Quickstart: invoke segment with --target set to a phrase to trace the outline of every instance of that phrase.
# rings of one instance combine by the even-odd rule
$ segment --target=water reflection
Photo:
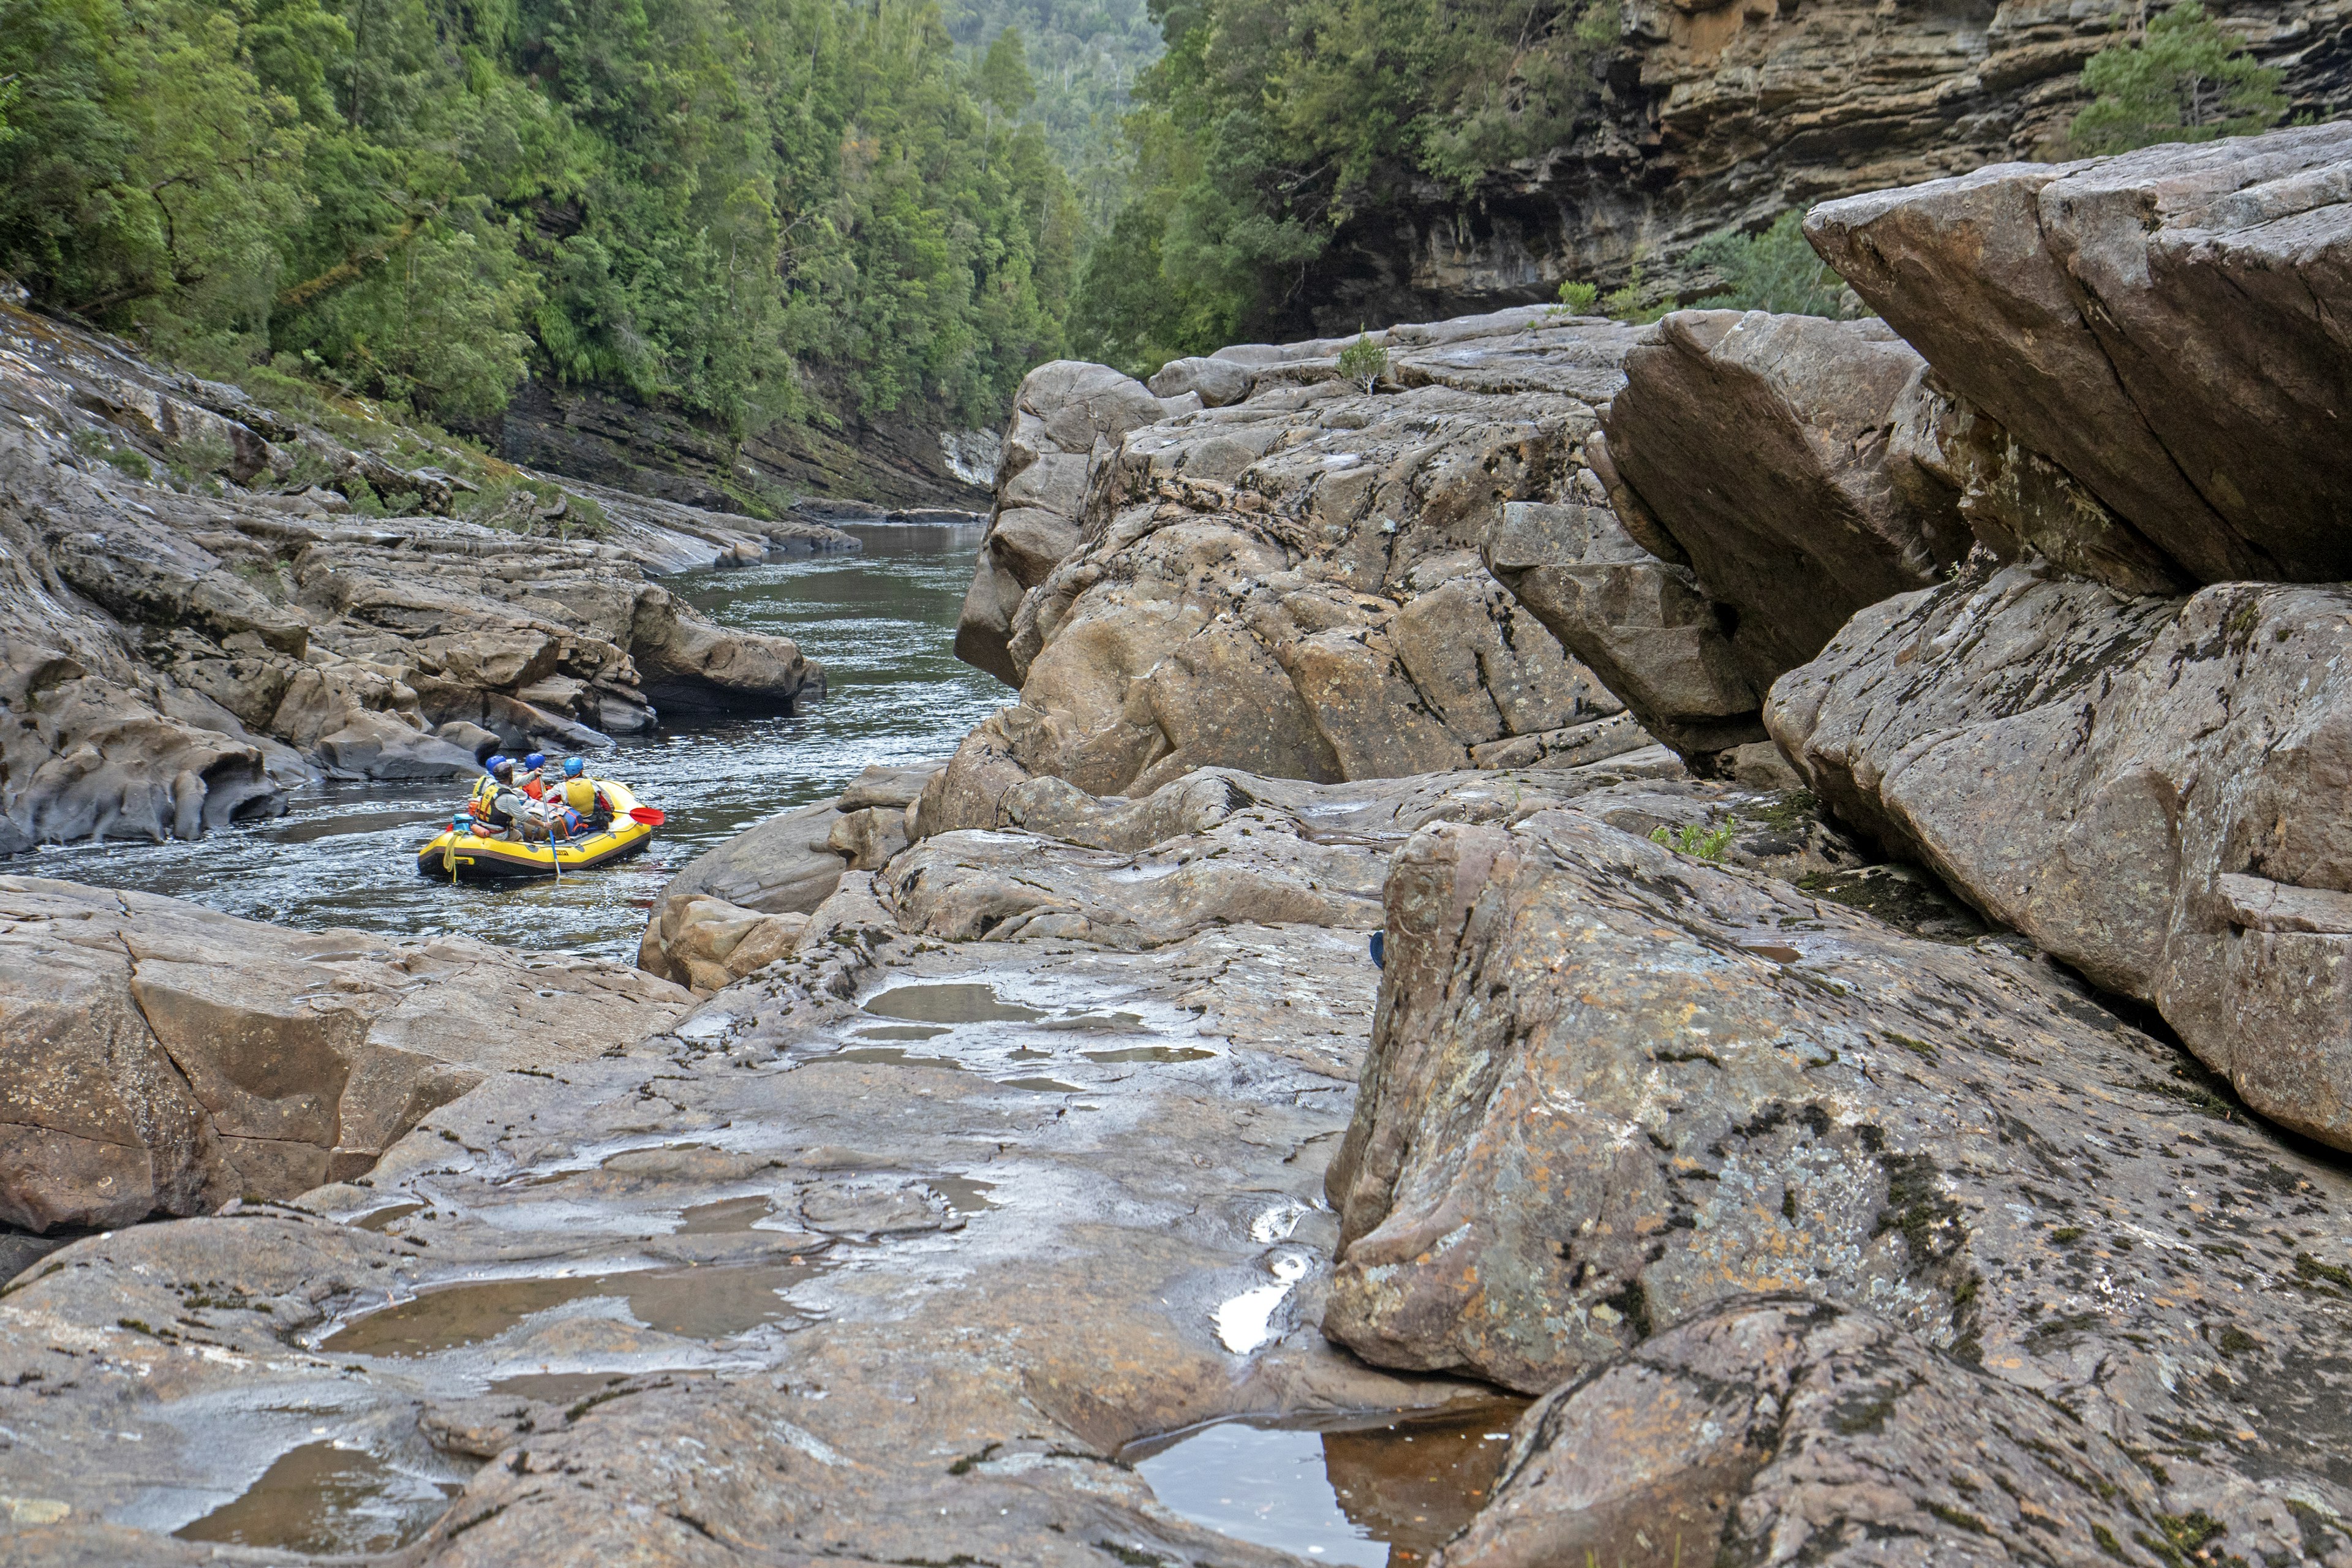
[[[767,816],[835,794],[865,765],[947,755],[972,724],[1012,696],[1003,685],[952,658],[953,623],[971,578],[979,527],[853,526],[866,546],[861,554],[789,558],[757,567],[669,580],[669,586],[721,624],[790,636],[828,667],[829,696],[797,716],[679,725],[629,743],[606,766],[668,819],[646,855],[605,871],[508,889],[448,888],[416,876],[413,850],[463,795],[451,784],[323,784],[299,793],[288,816],[190,843],[54,846],[8,863],[5,870],[184,897],[236,915],[302,927],[349,926],[404,935],[467,934],[508,944],[633,958],[648,907],[667,879],[689,858]]]
[[[1163,1504],[1189,1520],[1226,1534],[1326,1563],[1389,1568],[1422,1563],[1465,1525],[1490,1494],[1508,1450],[1508,1434],[1526,1401],[1499,1399],[1465,1410],[1423,1417],[1369,1416],[1312,1425],[1223,1421],[1133,1447],[1125,1454]]]

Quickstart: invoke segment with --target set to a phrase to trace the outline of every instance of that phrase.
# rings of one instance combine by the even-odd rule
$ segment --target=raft
[[[520,842],[485,837],[448,827],[415,852],[419,875],[445,881],[481,883],[557,877],[608,865],[643,852],[652,840],[654,825],[632,819],[630,813],[639,804],[626,787],[609,780],[598,780],[615,811],[613,825],[603,831],[553,842]]]

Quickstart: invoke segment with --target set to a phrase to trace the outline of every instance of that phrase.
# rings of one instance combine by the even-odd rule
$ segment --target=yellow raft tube
[[[655,825],[633,819],[631,813],[640,804],[626,787],[608,779],[598,780],[614,808],[614,823],[603,831],[552,842],[516,842],[446,829],[417,851],[417,870],[421,876],[455,882],[487,882],[553,877],[601,867],[633,856],[648,847]]]

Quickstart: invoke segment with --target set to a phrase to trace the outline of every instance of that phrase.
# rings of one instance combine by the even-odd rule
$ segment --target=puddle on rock
[[[174,1532],[183,1540],[279,1549],[317,1555],[345,1555],[390,1552],[417,1538],[444,1510],[460,1486],[401,1472],[364,1450],[341,1448],[331,1440],[304,1444],[281,1456],[246,1493]]]
[[[1081,1088],[1044,1077],[1025,1077],[997,1080],[1003,1086],[1035,1092],[1051,1093],[1073,1093],[1085,1092]]]
[[[1423,1563],[1464,1527],[1486,1501],[1508,1451],[1508,1433],[1528,1402],[1497,1400],[1466,1411],[1412,1417],[1377,1415],[1306,1425],[1225,1421],[1132,1446],[1119,1457],[1132,1464],[1165,1506],[1203,1527],[1324,1563],[1400,1568]]]
[[[804,1322],[808,1317],[780,1293],[805,1282],[832,1265],[824,1257],[800,1260],[749,1267],[694,1267],[567,1278],[531,1278],[474,1281],[429,1289],[410,1300],[354,1319],[320,1343],[320,1352],[415,1357],[492,1340],[536,1314],[590,1298],[625,1298],[630,1315],[654,1331],[709,1342],[740,1335],[767,1322]]]
[[[772,1201],[763,1194],[693,1205],[682,1211],[677,1235],[714,1235],[747,1232],[772,1212]]]
[[[988,1022],[1034,1022],[1047,1016],[1043,1011],[1000,1001],[992,988],[982,984],[919,984],[897,986],[865,1002],[864,1010],[876,1016],[945,1025]]]
[[[1087,1060],[1105,1064],[1142,1063],[1179,1063],[1213,1058],[1216,1053],[1205,1049],[1178,1047],[1138,1047],[1120,1049],[1080,1052]]]
[[[1123,1011],[1090,1012],[1046,1020],[1039,1026],[1045,1030],[1099,1033],[1129,1033],[1142,1030],[1144,1020],[1139,1015]]]
[[[426,1205],[420,1202],[410,1201],[394,1203],[371,1211],[350,1221],[354,1226],[374,1232],[383,1232],[394,1222],[423,1211]]]
[[[945,1200],[951,1213],[975,1215],[997,1206],[986,1194],[993,1190],[995,1184],[960,1176],[935,1176],[927,1179],[927,1184]]]
[[[601,1373],[529,1373],[492,1380],[488,1391],[499,1395],[525,1398],[543,1403],[567,1405],[621,1384],[638,1374],[606,1372]]]
[[[893,1025],[856,1030],[855,1037],[862,1039],[919,1041],[935,1037],[950,1032],[947,1026],[922,1025]]]
[[[863,1047],[840,1049],[824,1055],[823,1060],[934,1068],[953,1071],[967,1071],[959,1062],[950,1058],[913,1053],[898,1047]]]

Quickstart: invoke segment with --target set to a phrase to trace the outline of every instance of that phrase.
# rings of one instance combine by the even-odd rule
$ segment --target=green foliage
[[[1638,324],[1653,322],[1680,308],[1678,300],[1671,295],[1654,295],[1642,263],[1637,259],[1630,268],[1628,282],[1602,297],[1601,306],[1602,313],[1616,321]]]
[[[1698,308],[1749,310],[1836,318],[1853,313],[1855,307],[1841,279],[1814,252],[1802,234],[1802,215],[1795,209],[1782,214],[1767,230],[1753,236],[1727,231],[1708,237],[1691,249],[1689,262],[1714,269],[1723,279],[1723,290],[1698,300]]]
[[[1727,822],[1710,829],[1694,822],[1674,830],[1661,825],[1649,835],[1651,840],[1680,853],[1708,861],[1719,861],[1736,833],[1736,824]]]
[[[1569,313],[1574,315],[1590,315],[1597,309],[1599,292],[1598,286],[1588,281],[1564,280],[1560,285],[1557,296],[1561,307]]]
[[[1360,386],[1368,395],[1373,392],[1378,382],[1389,371],[1390,356],[1385,347],[1372,342],[1368,334],[1360,333],[1359,338],[1343,349],[1337,357],[1337,368],[1341,378]]]
[[[1621,30],[1617,0],[1154,0],[1168,50],[1140,79],[1128,131],[1136,159],[1130,198],[1087,270],[1072,324],[1081,350],[1132,366],[1225,342],[1282,304],[1346,218],[1406,182],[1433,178],[1465,200],[1497,168],[1564,141],[1596,111],[1601,59]]]
[[[838,387],[845,413],[935,397],[964,418],[991,418],[1025,364],[1056,353],[1085,223],[1035,125],[1010,123],[1032,91],[1017,32],[969,65],[923,0],[13,0],[0,11],[0,265],[48,305],[95,318],[212,374],[309,380],[445,418],[493,413],[528,373],[677,400],[740,434],[813,409],[805,385]]]
[[[2201,142],[2259,132],[2279,123],[2287,108],[2280,69],[2262,67],[2210,19],[2198,0],[2184,0],[2147,22],[2143,37],[2112,43],[2085,63],[2082,82],[2095,99],[2072,122],[2068,138],[2074,151],[2085,153],[2116,153],[2162,142]]]

